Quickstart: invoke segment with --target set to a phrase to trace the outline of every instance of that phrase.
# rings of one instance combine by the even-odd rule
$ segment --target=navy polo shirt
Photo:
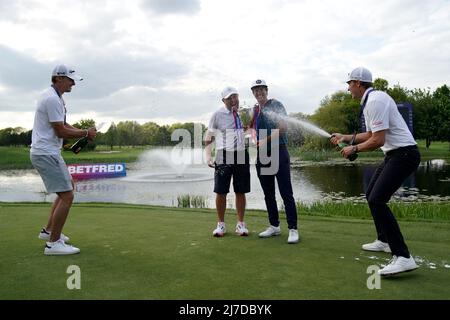
[[[257,129],[267,129],[267,136],[271,135],[271,129],[278,129],[279,125],[280,117],[287,117],[287,113],[282,103],[274,99],[270,99],[265,105],[262,109],[259,115],[257,122]],[[286,145],[288,141],[287,131],[283,133],[280,133],[279,140],[279,145]],[[260,133],[258,136],[258,140],[262,138]]]

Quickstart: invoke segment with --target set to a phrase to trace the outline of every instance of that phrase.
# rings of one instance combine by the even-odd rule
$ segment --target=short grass
[[[64,231],[81,250],[79,255],[57,257],[43,255],[43,242],[37,238],[38,231],[47,219],[50,204],[23,204],[1,203],[0,208],[0,299],[213,299],[286,299],[290,300],[309,299],[450,299],[450,269],[444,267],[450,263],[450,224],[446,222],[416,221],[399,221],[412,253],[422,258],[421,268],[413,272],[382,280],[380,289],[369,290],[366,285],[368,276],[366,270],[370,265],[385,263],[389,256],[383,253],[367,253],[360,250],[361,243],[374,239],[374,227],[372,221],[349,218],[300,216],[301,243],[292,246],[286,243],[286,222],[282,219],[283,236],[260,240],[256,234],[267,226],[267,219],[263,211],[248,211],[246,220],[251,233],[249,237],[240,237],[233,234],[235,218],[232,212],[226,214],[229,232],[224,238],[213,238],[211,233],[216,221],[214,210],[152,207],[111,204],[77,204],[73,207]],[[75,264],[81,268],[81,290],[66,289],[67,267]],[[430,262],[435,263],[435,270],[429,267]]]
[[[425,140],[417,140],[418,144],[423,159],[450,159],[450,141],[448,142],[435,142],[433,141],[428,149],[426,149],[426,147]]]
[[[345,200],[337,200],[335,201],[330,201],[316,202],[311,204],[297,203],[298,212],[309,215],[318,216],[330,216],[349,217],[367,219],[373,219],[366,201],[364,200],[355,201]],[[389,206],[397,218],[408,220],[432,220],[434,221],[445,220],[450,222],[450,202],[447,201],[437,202],[428,201],[430,202],[402,202],[390,201]]]

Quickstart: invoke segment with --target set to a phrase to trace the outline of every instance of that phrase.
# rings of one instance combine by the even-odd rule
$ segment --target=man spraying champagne
[[[392,212],[387,204],[389,200],[398,189],[406,178],[416,170],[420,162],[420,155],[415,141],[400,113],[393,99],[387,93],[372,89],[372,73],[362,66],[353,70],[350,74],[347,82],[349,91],[354,99],[361,99],[360,118],[363,114],[367,130],[363,133],[348,135],[337,133],[332,134],[331,141],[335,145],[340,143],[354,141],[351,145],[344,147],[341,151],[343,157],[347,158],[360,152],[370,151],[381,148],[385,155],[385,159],[376,170],[372,177],[366,192],[366,196],[371,213],[373,217],[377,233],[377,239],[373,242],[362,245],[362,250],[377,251],[392,253],[393,257],[389,264],[379,271],[380,275],[385,276],[414,270],[418,267],[410,253],[402,235],[398,224]]]

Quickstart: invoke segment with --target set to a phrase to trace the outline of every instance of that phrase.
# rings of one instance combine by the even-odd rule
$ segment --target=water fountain
[[[213,171],[207,166],[203,158],[203,149],[179,148],[176,147],[164,149],[150,150],[142,153],[137,162],[132,168],[128,176],[121,181],[134,182],[169,183],[178,183],[204,181],[212,180],[215,177]]]

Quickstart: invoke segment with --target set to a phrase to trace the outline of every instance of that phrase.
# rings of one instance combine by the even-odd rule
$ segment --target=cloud
[[[324,97],[338,90],[346,90],[345,79],[348,72],[356,66],[364,65],[370,69],[374,76],[387,79],[391,85],[398,83],[409,88],[435,87],[448,82],[450,46],[450,1],[434,0],[419,2],[412,0],[366,1],[362,7],[357,0],[338,1],[251,0],[205,1],[158,1],[130,0],[125,3],[109,0],[68,2],[61,0],[50,2],[36,0],[0,1],[0,111],[32,111],[39,92],[50,84],[50,71],[57,62],[69,64],[85,77],[66,98],[70,108],[69,113],[76,117],[94,114],[103,117],[114,116],[117,120],[178,119],[203,119],[221,105],[219,94],[224,86],[233,85],[239,89],[241,102],[255,103],[248,86],[252,80],[261,77],[270,83],[269,94],[284,103],[288,112],[314,113]],[[62,5],[70,15],[70,21],[59,10]],[[18,114],[10,120],[18,122],[23,118]]]
[[[223,103],[216,96],[203,93],[191,93],[183,90],[169,89],[156,89],[148,87],[140,86],[126,88],[116,92],[110,96],[98,99],[74,100],[72,105],[74,106],[72,110],[77,113],[92,111],[96,111],[100,116],[109,117],[115,117],[118,119],[138,120],[156,118],[172,118],[197,117],[216,109]]]
[[[135,86],[139,86],[155,88],[160,88],[175,82],[189,71],[188,65],[175,61],[170,58],[157,53],[149,53],[144,57],[131,56],[120,50],[115,50],[99,55],[90,55],[86,53],[78,57],[79,62],[76,70],[80,72],[86,79],[79,85],[86,86],[87,90],[80,90],[79,97],[92,99],[104,97],[111,95],[120,90]]]
[[[0,60],[0,85],[7,87],[20,88],[27,90],[42,88],[42,81],[50,82],[51,68],[49,64],[43,63],[38,61],[31,56],[17,51],[0,44],[0,56],[2,57]]]
[[[152,11],[156,14],[185,14],[189,15],[198,13],[201,8],[199,0],[143,0],[143,7]]]

